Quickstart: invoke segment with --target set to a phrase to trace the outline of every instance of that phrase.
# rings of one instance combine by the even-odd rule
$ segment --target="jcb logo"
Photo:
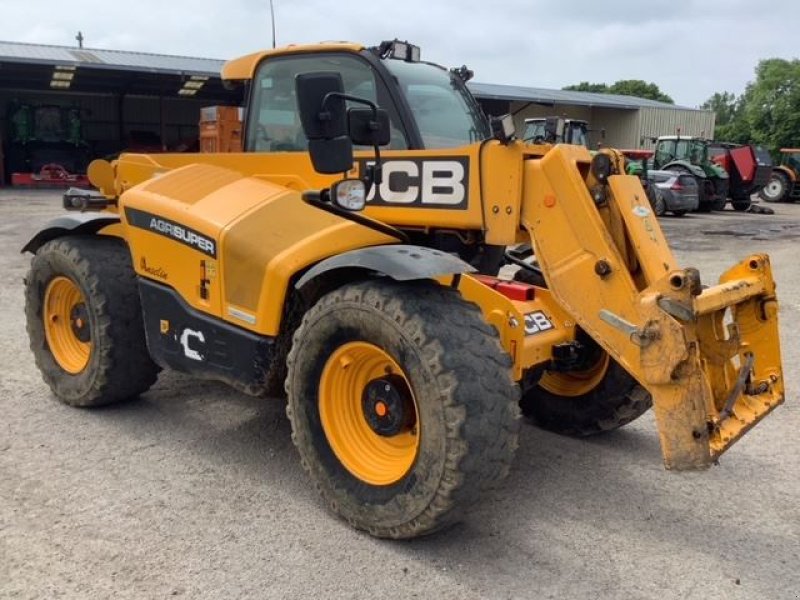
[[[524,315],[525,329],[525,335],[532,335],[553,329],[554,326],[548,317],[541,311],[533,311],[535,312],[528,313]]]
[[[397,160],[389,159],[382,162],[382,183],[378,186],[374,186],[367,199],[368,205],[381,206],[402,206],[426,208],[439,208],[466,209],[468,204],[469,160],[465,157],[410,159]],[[366,167],[374,161],[359,161],[359,173],[364,174]]]

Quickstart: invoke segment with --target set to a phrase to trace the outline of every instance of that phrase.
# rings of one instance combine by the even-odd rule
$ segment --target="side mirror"
[[[340,74],[335,72],[312,72],[298,74],[295,81],[297,100],[303,130],[309,141],[309,151],[314,168],[318,173],[329,174],[341,173],[351,170],[353,163],[353,151],[351,139],[348,135],[347,113],[345,101],[342,96],[344,88]]]
[[[348,126],[350,138],[354,144],[366,146],[383,146],[390,143],[390,126],[389,117],[387,111],[383,109],[377,109],[374,115],[372,108],[354,108],[348,109]]]
[[[565,125],[565,119],[558,117],[547,117],[545,120],[545,139],[550,142],[555,142],[559,140],[563,140]]]

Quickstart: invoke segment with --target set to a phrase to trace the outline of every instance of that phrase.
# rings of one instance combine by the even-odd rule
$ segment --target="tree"
[[[800,145],[800,59],[789,60],[773,58],[760,61],[756,69],[756,80],[748,84],[744,94],[742,110],[754,142],[767,146],[775,155],[781,147]]]
[[[654,83],[648,83],[642,80],[619,80],[610,86],[604,83],[591,83],[586,81],[576,84],[564,87],[564,90],[617,94],[654,100],[671,104],[674,104],[673,99],[669,96],[661,91],[659,87]]]
[[[592,83],[584,81],[577,84],[572,85],[562,88],[565,90],[586,92],[599,93],[608,93],[608,85],[603,83]]]
[[[728,92],[715,93],[701,107],[716,112],[716,139],[740,143],[754,143],[766,146],[776,157],[781,147],[800,145],[800,60],[771,59],[760,60],[755,70],[756,79],[749,83],[741,97]]]
[[[674,104],[673,99],[669,96],[661,91],[655,83],[648,83],[642,80],[620,80],[611,85],[608,90],[609,93],[616,94],[639,97],[658,101],[670,104]]]
[[[714,111],[716,115],[715,139],[738,143],[748,143],[751,138],[750,127],[744,113],[745,99],[744,95],[738,97],[729,92],[717,92],[702,104],[701,108]]]

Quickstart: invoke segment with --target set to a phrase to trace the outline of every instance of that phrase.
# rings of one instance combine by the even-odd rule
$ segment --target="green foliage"
[[[716,93],[702,104],[701,108],[714,111],[716,115],[715,139],[722,141],[741,143],[748,143],[751,139],[750,127],[744,116],[744,96],[737,97],[732,93],[728,92]]]
[[[674,104],[673,99],[669,96],[661,91],[655,83],[648,83],[642,80],[620,80],[611,85],[608,90],[609,93],[650,99],[670,104]]]
[[[603,83],[592,83],[584,81],[577,84],[564,87],[563,90],[587,92],[598,93],[609,93],[608,85]]]
[[[717,115],[715,139],[742,143],[750,142],[766,146],[776,157],[781,147],[800,145],[800,59],[789,60],[773,58],[760,61],[755,70],[756,79],[748,84],[744,93],[739,98],[728,92],[716,93],[703,104],[703,108],[714,110]]]
[[[625,95],[654,100],[671,104],[674,104],[673,99],[669,96],[661,91],[655,83],[648,83],[642,80],[620,80],[609,86],[604,83],[592,83],[584,81],[578,84],[567,86],[562,89],[566,90]]]

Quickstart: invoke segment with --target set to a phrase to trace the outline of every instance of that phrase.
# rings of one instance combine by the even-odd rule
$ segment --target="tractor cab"
[[[686,161],[695,166],[703,167],[709,162],[708,153],[708,141],[702,138],[671,136],[658,137],[653,159],[653,168],[660,169],[677,160]]]
[[[781,159],[780,164],[791,169],[796,173],[800,173],[800,149],[794,148],[781,148]]]
[[[523,141],[535,143],[563,143],[582,146],[589,148],[588,132],[589,134],[589,126],[587,121],[572,119],[564,119],[563,134],[557,135],[548,134],[546,125],[547,123],[547,118],[530,118],[525,120],[525,127],[523,135]]]
[[[449,70],[435,64],[421,61],[419,48],[410,44],[393,41],[371,48],[339,43],[313,47],[315,52],[277,53],[268,51],[229,62],[223,69],[223,78],[229,81],[250,81],[247,122],[245,126],[244,151],[249,152],[306,152],[308,147],[301,125],[301,118],[295,84],[298,75],[306,73],[335,72],[341,75],[345,95],[374,102],[388,113],[390,132],[389,150],[411,150],[465,146],[491,137],[488,120],[465,85],[472,73],[465,68]],[[357,105],[351,100],[346,100],[347,109]]]

